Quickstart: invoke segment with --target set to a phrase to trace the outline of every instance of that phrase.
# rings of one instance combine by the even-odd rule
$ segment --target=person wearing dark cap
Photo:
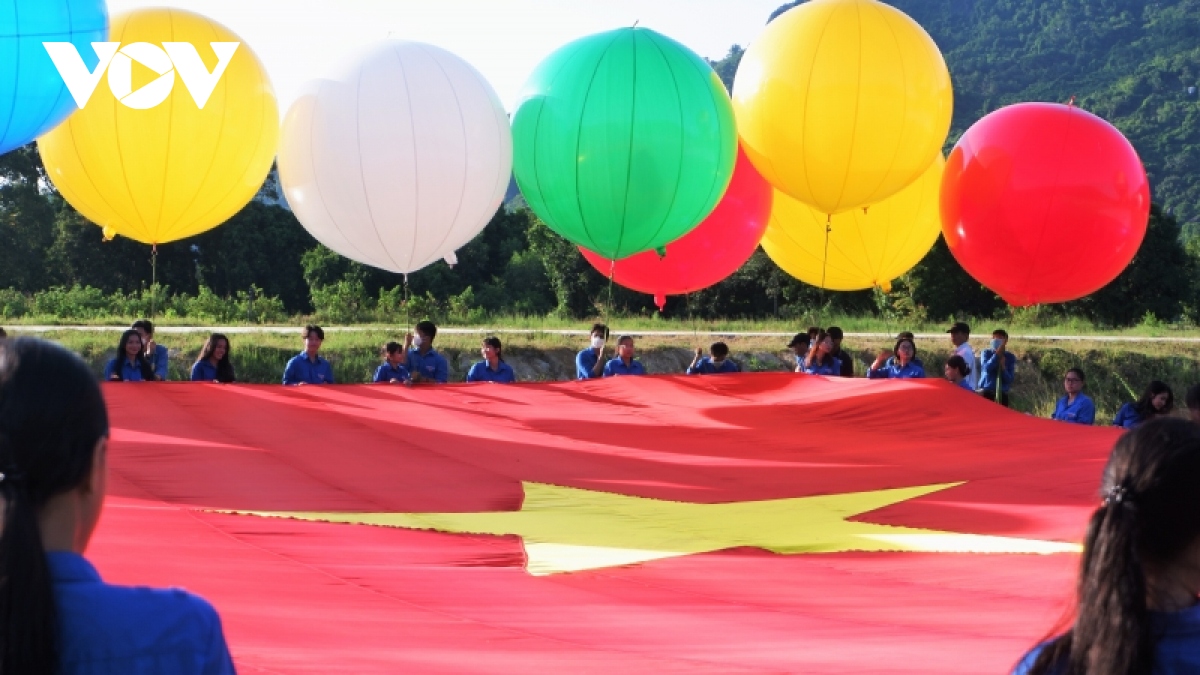
[[[788,344],[787,347],[794,353],[797,366],[796,371],[801,373],[810,345],[810,338],[808,332],[802,332],[796,334]]]
[[[954,348],[954,354],[961,357],[968,368],[968,372],[964,380],[972,391],[978,387],[978,369],[976,365],[976,356],[972,346],[968,342],[970,334],[970,328],[968,324],[963,322],[956,322],[946,331]]]
[[[838,360],[840,364],[840,370],[839,375],[842,377],[854,377],[854,366],[853,357],[842,349],[842,342],[844,335],[843,330],[839,327],[833,326],[828,328],[827,334],[832,341],[833,347],[832,356]]]

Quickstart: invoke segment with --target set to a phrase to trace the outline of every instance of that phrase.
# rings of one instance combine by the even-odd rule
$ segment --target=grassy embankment
[[[1016,409],[1038,415],[1048,415],[1062,390],[1061,380],[1066,368],[1081,366],[1088,375],[1087,392],[1096,400],[1099,419],[1107,423],[1121,404],[1130,399],[1152,379],[1163,379],[1173,387],[1180,410],[1185,388],[1200,381],[1200,344],[1188,343],[1075,341],[1065,342],[1014,339],[1010,346],[1020,359],[1013,397]],[[584,342],[582,338],[548,333],[496,333],[505,342],[505,356],[522,380],[560,380],[574,377],[573,357]],[[240,382],[278,383],[285,361],[301,349],[298,331],[294,334],[260,333],[231,335],[234,360]],[[350,332],[328,332],[323,354],[330,359],[341,382],[366,382],[379,362],[378,350],[385,341],[399,338],[398,332],[381,328]],[[705,336],[647,336],[638,339],[638,355],[651,373],[682,373],[696,347],[705,347],[712,338]],[[784,338],[752,336],[725,339],[737,360],[749,371],[787,371],[794,366]],[[61,342],[85,357],[98,373],[114,352],[120,329],[109,331],[53,331],[41,335]],[[478,359],[480,334],[441,334],[436,343],[451,364],[451,381],[461,381],[469,365]],[[172,349],[171,379],[185,379],[205,337],[202,333],[160,335],[160,341]],[[950,348],[948,338],[918,339],[918,351],[931,375],[940,375],[942,363]],[[856,371],[861,374],[877,349],[891,345],[889,340],[848,338],[845,346],[857,357]],[[977,349],[984,344],[982,335],[973,340]],[[20,329],[15,326],[9,333],[19,335]],[[863,330],[852,325],[847,330]]]

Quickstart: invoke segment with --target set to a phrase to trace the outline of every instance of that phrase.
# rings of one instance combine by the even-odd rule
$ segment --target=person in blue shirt
[[[980,354],[981,371],[978,385],[980,394],[989,400],[995,401],[1006,407],[1010,407],[1009,392],[1014,380],[1017,362],[1016,356],[1007,350],[1008,334],[1004,329],[993,330],[991,346]]]
[[[384,346],[382,354],[384,361],[376,370],[373,377],[373,383],[406,384],[410,379],[410,373],[402,363],[405,359],[404,347],[399,342],[391,341]]]
[[[609,336],[609,330],[607,326],[597,322],[592,327],[589,337],[590,341],[590,346],[579,352],[576,357],[576,373],[577,379],[590,379],[602,377],[605,363],[603,356],[605,342]]]
[[[902,340],[907,340],[913,343],[915,348],[915,336],[913,332],[909,331],[902,331],[898,333],[896,340],[898,342]],[[884,366],[890,368],[897,361],[893,352],[885,361]],[[924,368],[922,359],[914,355],[911,362],[916,366],[921,368],[924,372]]]
[[[741,371],[739,365],[728,358],[729,352],[728,346],[723,342],[718,341],[711,344],[709,348],[709,356],[705,357],[701,348],[696,348],[694,359],[685,372],[689,375],[702,374],[737,373]]]
[[[134,322],[130,327],[138,331],[141,338],[146,359],[151,365],[154,371],[154,379],[160,381],[166,381],[168,377],[169,349],[164,346],[157,344],[154,339],[154,326],[150,320],[143,319]]]
[[[969,379],[970,369],[967,364],[965,359],[961,355],[956,353],[950,356],[945,363],[944,368],[944,374],[946,379],[957,386],[970,392],[975,393]]]
[[[511,383],[515,381],[515,373],[511,366],[502,359],[502,344],[499,338],[493,337],[488,337],[483,340],[481,350],[483,360],[473,364],[467,375],[466,382],[480,382]]]
[[[641,362],[634,359],[634,339],[627,334],[618,338],[617,356],[607,362],[603,370],[603,377],[608,377],[624,375],[645,375],[645,370]]]
[[[197,360],[193,365],[190,376],[190,381],[232,383],[236,381],[234,370],[230,358],[230,346],[228,338],[220,333],[212,333],[205,342]]]
[[[152,365],[146,360],[143,350],[143,345],[139,332],[133,328],[123,332],[116,351],[116,356],[107,363],[103,376],[104,380],[109,381],[142,382],[155,380],[155,375]]]
[[[823,330],[819,330],[816,335],[802,365],[802,372],[808,374],[832,376],[840,376],[842,367],[841,361],[833,355],[835,347],[832,338]]]
[[[418,323],[413,333],[406,336],[405,345],[407,350],[404,363],[409,371],[411,384],[430,383],[447,383],[449,376],[449,369],[447,360],[432,347],[438,328],[430,321],[426,320]]]
[[[1057,400],[1051,419],[1078,424],[1089,425],[1094,424],[1095,416],[1095,407],[1093,402],[1087,395],[1082,393],[1086,380],[1084,373],[1079,367],[1068,370],[1064,378],[1064,385],[1065,395]]]
[[[1143,394],[1136,402],[1124,404],[1118,411],[1113,422],[1113,426],[1132,429],[1157,416],[1169,416],[1173,408],[1173,393],[1169,385],[1161,381],[1155,380],[1150,382]]]
[[[320,356],[319,352],[324,340],[324,332],[320,326],[309,324],[304,329],[302,333],[305,347],[304,351],[288,361],[282,379],[283,384],[296,386],[335,383],[334,374],[330,362]]]
[[[1074,622],[1066,632],[1032,648],[1012,671],[1016,675],[1063,675],[1081,673],[1180,675],[1200,672],[1200,489],[1200,425],[1174,418],[1158,418],[1119,438],[1107,463],[1098,495],[1102,502],[1090,517],[1081,555]]]
[[[107,585],[84,556],[103,510],[107,480],[106,462],[109,425],[104,400],[96,379],[81,359],[61,347],[35,338],[0,341],[0,491],[4,522],[0,534],[0,609],[3,613],[3,647],[0,651],[0,672],[125,675],[164,673],[187,675],[234,673],[234,668],[217,612],[208,602],[183,590]]]
[[[924,368],[916,358],[916,350],[914,341],[910,338],[900,338],[896,343],[893,350],[882,350],[868,371],[868,377],[872,379],[900,379],[925,378]]]

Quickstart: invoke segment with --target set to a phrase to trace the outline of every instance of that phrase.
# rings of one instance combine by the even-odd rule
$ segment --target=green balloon
[[[674,40],[645,28],[624,28],[582,38],[559,48],[539,65],[526,84],[513,119],[515,177],[526,202],[548,226],[572,242],[613,260],[662,247],[686,234],[710,213],[723,195],[732,174],[737,152],[737,135],[729,96],[716,74],[700,57]]]

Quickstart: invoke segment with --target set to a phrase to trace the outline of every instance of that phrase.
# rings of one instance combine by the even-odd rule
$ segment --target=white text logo
[[[145,42],[130,43],[122,47],[116,42],[101,42],[91,43],[99,61],[94,71],[89,70],[74,44],[67,42],[43,42],[44,46],[79,108],[83,108],[90,99],[106,69],[109,87],[116,98],[127,107],[135,109],[150,109],[165,101],[174,87],[176,71],[198,107],[203,109],[240,44],[236,42],[209,42],[217,58],[217,65],[210,73],[201,59],[195,46],[185,42],[163,42],[161,47]],[[132,89],[132,67],[135,60],[160,76],[136,91]]]

